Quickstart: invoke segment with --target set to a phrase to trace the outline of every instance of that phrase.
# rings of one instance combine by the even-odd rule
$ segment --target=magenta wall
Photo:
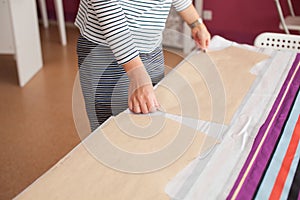
[[[270,31],[273,32],[284,32],[278,28],[279,20],[274,0],[234,0],[225,1],[215,0],[204,0],[204,9],[213,11],[213,20],[205,22],[212,35],[219,35],[225,38],[241,43],[253,44],[254,37],[262,32]],[[73,22],[76,16],[76,13],[78,8],[79,0],[63,0],[66,21]],[[47,4],[48,14],[50,19],[55,19],[53,0],[46,0]],[[300,15],[300,0],[292,0],[294,4],[295,12]],[[285,0],[281,0],[283,9],[287,14],[287,4]]]
[[[207,26],[213,35],[220,35],[228,39],[242,43],[253,44],[254,39],[259,33],[268,31],[273,32],[284,32],[279,29],[279,18],[274,0],[255,0],[247,1],[235,0],[227,1],[213,0],[209,0],[204,2],[204,9],[211,10],[213,11],[213,20],[205,22]],[[300,0],[295,0],[294,4],[294,8],[296,13],[300,13]],[[286,1],[282,0],[281,3],[284,13],[288,14],[288,7]]]
[[[65,20],[68,22],[74,22],[78,8],[79,2],[81,0],[63,0],[64,12],[65,16]],[[55,13],[54,0],[46,0],[47,5],[48,17],[51,19],[56,19]]]

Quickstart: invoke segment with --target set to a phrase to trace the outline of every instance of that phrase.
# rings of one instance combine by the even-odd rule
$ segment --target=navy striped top
[[[75,24],[79,29],[82,35],[89,40],[95,43],[105,45],[110,47],[115,57],[119,64],[123,64],[129,61],[141,53],[151,53],[155,48],[161,44],[162,36],[162,32],[165,27],[165,23],[169,13],[172,4],[177,11],[181,11],[188,7],[193,2],[190,0],[80,0],[79,8],[75,22]]]

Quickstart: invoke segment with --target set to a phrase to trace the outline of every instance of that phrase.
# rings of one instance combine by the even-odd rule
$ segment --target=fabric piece
[[[166,86],[162,83],[160,83],[155,89],[154,91],[158,102],[159,102],[160,106],[163,111],[181,116],[182,114],[182,110],[181,108],[179,96],[167,86]]]
[[[209,51],[208,54],[218,69],[223,81],[226,97],[226,114],[225,123],[229,124],[239,106],[251,87],[256,77],[256,76],[250,73],[251,68],[260,62],[270,57],[265,54],[252,51],[237,47],[232,46],[225,49],[217,51]]]
[[[161,86],[171,91],[168,93],[164,93],[163,96],[157,93],[157,97],[160,104],[165,111],[165,112],[186,117],[197,119],[204,119],[208,121],[212,121],[212,108],[209,90],[206,84],[205,80],[196,65],[195,62],[191,62],[189,58],[185,62],[178,66],[161,81],[156,89],[158,90],[162,90]],[[203,53],[199,53],[192,56],[198,57],[201,62],[202,70],[201,68],[203,74],[204,72],[207,76],[205,78],[212,82],[214,78],[214,75],[218,73],[215,68],[208,55]],[[174,94],[178,100],[177,102],[173,101],[174,97],[169,94]],[[219,78],[218,84],[222,89],[222,84]],[[220,123],[224,120],[222,118],[219,120],[214,120]]]
[[[252,199],[255,191],[258,185],[260,178],[264,171],[278,138],[280,135],[281,129],[287,116],[290,109],[292,103],[296,95],[299,88],[300,80],[300,73],[299,68],[300,58],[300,54],[298,54],[293,64],[277,98],[271,110],[267,119],[264,124],[260,129],[258,133],[254,143],[252,149],[236,182],[228,197],[228,198],[233,199]]]
[[[90,151],[92,153],[107,165],[117,170],[135,173],[148,173],[165,167],[171,164],[181,156],[191,145],[197,136],[200,136],[196,130],[173,120],[159,116],[151,116],[152,120],[151,124],[144,128],[136,125],[136,122],[130,123],[134,120],[142,121],[149,117],[149,115],[137,115],[129,121],[128,119],[133,114],[122,113],[123,117],[118,116],[112,119],[103,125],[103,127],[85,141],[86,146]],[[202,134],[205,137],[201,139],[202,143],[198,144],[198,148],[200,151],[204,144],[205,138],[211,138],[209,136]],[[131,124],[130,126],[124,126],[121,121]]]
[[[242,102],[224,135],[222,135],[222,142],[214,148],[211,154],[199,157],[169,182],[166,188],[166,192],[170,195],[171,199],[178,200],[211,199],[226,199],[250,151],[259,128],[262,125],[271,109],[278,93],[296,56],[295,52],[278,51],[267,49],[262,49],[247,45],[242,45],[227,41],[224,46],[224,40],[214,36],[212,43],[218,44],[218,49],[223,49],[228,46],[232,45],[270,55],[271,58],[259,63],[255,67],[258,75],[248,93]],[[198,169],[203,167],[203,169],[199,171]]]
[[[284,159],[290,142],[298,142],[299,144],[299,139],[297,140],[292,139],[292,134],[297,122],[297,119],[299,115],[300,111],[300,96],[298,93],[298,96],[294,104],[289,118],[284,129],[284,131],[275,151],[272,159],[269,164],[267,169],[255,196],[256,199],[265,199],[269,197],[271,193],[273,187],[277,176],[278,176],[279,171]],[[295,171],[298,159],[299,159],[300,150],[299,148],[299,153],[295,152],[293,159],[294,164],[292,164],[289,175],[290,174],[294,174],[293,171]],[[285,180],[286,184],[285,188],[288,188],[292,181],[288,181],[288,176]],[[282,192],[287,194],[282,195],[286,197],[288,192]],[[287,198],[282,198],[285,199]]]
[[[102,131],[107,138],[120,148],[125,150],[129,152],[144,153],[150,152],[157,151],[164,148],[175,139],[182,125],[176,121],[176,123],[172,120],[165,118],[164,114],[155,116],[147,115],[141,115],[122,113],[117,116],[111,120],[102,127]],[[192,143],[193,139],[193,134],[197,134],[195,130],[190,129],[190,135],[187,131],[186,137],[190,137]]]
[[[138,200],[169,199],[163,190],[169,180],[193,159],[207,148],[215,144],[216,140],[200,132],[196,132],[195,137],[190,147],[184,152],[182,156],[169,165],[159,170],[149,173],[136,174],[120,172],[102,164],[96,158],[95,154],[90,154],[91,148],[86,145],[88,141],[99,147],[102,143],[96,139],[104,135],[117,145],[121,144],[123,148],[133,151],[143,150],[153,152],[154,149],[160,148],[166,140],[164,136],[175,137],[175,132],[183,125],[167,118],[165,125],[159,133],[160,141],[154,138],[149,139],[150,144],[148,146],[144,140],[140,146],[135,138],[129,137],[117,126],[116,119],[112,117],[102,127],[98,129],[88,137],[84,144],[80,144],[75,148],[63,159],[34,183],[19,195],[15,199],[62,199],[66,200],[70,199],[99,199],[114,200],[127,199]],[[135,123],[146,127],[148,123],[143,124],[143,120],[148,121],[149,116],[141,115],[135,115],[132,119]],[[184,134],[189,135],[194,134],[195,130],[191,128],[186,128]],[[101,152],[109,156],[109,152]],[[138,165],[143,163],[135,163]],[[148,147],[143,147],[144,144]]]
[[[213,122],[229,124],[232,119],[234,114],[244,98],[256,77],[249,72],[252,67],[259,62],[269,57],[264,54],[251,51],[236,47],[229,47],[224,49],[216,51],[212,51],[207,53],[198,53],[190,56],[170,74],[160,82],[156,90],[165,90],[160,87],[168,88],[171,92],[162,94],[157,94],[157,98],[161,101],[161,105],[168,113],[190,117]],[[183,103],[188,101],[188,99],[196,99],[197,104],[191,103]],[[170,95],[173,92],[179,101],[175,101],[174,95]],[[183,92],[187,93],[188,90],[190,93],[184,95]]]

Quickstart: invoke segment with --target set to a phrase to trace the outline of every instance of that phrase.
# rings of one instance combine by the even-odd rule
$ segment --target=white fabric
[[[209,50],[223,49],[232,45],[268,54],[271,58],[255,66],[250,71],[258,76],[254,83],[246,98],[235,114],[234,118],[228,128],[225,132],[224,137],[220,144],[215,147],[208,155],[196,158],[172,180],[168,184],[165,189],[166,193],[173,199],[187,200],[204,199],[225,199],[230,191],[244,163],[251,148],[257,132],[262,124],[265,120],[286,77],[290,67],[294,60],[296,53],[285,51],[280,51],[261,49],[248,45],[242,45],[227,40],[219,36],[214,36],[211,42]]]

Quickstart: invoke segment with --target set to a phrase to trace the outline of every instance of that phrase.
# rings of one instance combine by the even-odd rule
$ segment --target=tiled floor
[[[0,157],[1,161],[0,170],[0,199],[11,199],[19,193],[45,172],[80,142],[73,120],[72,109],[72,91],[77,70],[76,47],[76,40],[79,32],[73,27],[67,27],[68,44],[66,47],[62,47],[59,42],[57,27],[52,25],[48,30],[41,28],[41,35],[44,64],[42,69],[25,87],[21,88],[18,85],[16,66],[13,56],[0,55],[0,123],[1,127],[0,132]],[[182,59],[178,51],[168,49],[164,51],[166,65],[172,67],[179,63]]]

